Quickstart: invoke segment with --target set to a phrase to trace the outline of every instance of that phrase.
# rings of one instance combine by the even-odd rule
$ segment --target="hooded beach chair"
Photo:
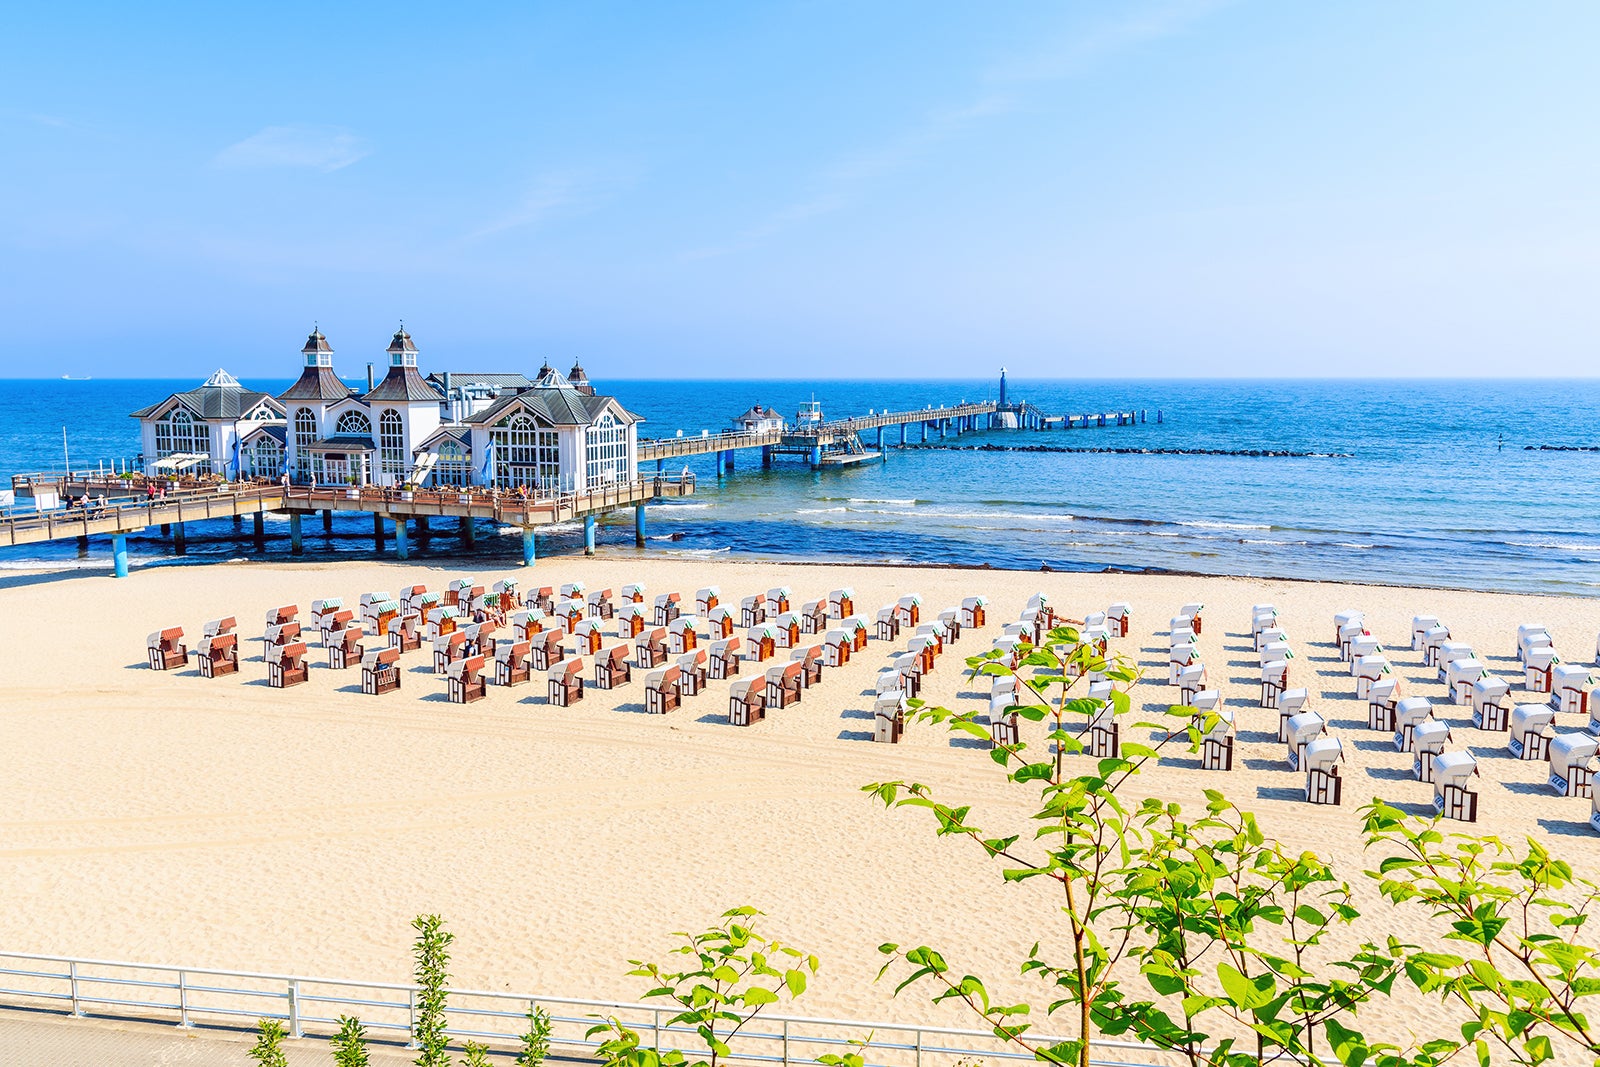
[[[427,622],[427,637],[431,640],[453,633],[458,627],[461,613],[459,607],[440,605],[429,609],[426,616]]]
[[[531,642],[526,640],[501,642],[497,645],[494,659],[495,667],[495,685],[510,687],[529,681],[531,677]]]
[[[644,606],[626,600],[615,614],[617,636],[625,640],[631,640],[643,632],[648,620],[648,612]]]
[[[543,630],[547,616],[543,610],[536,608],[526,608],[512,614],[510,618],[513,638],[518,641],[529,641],[537,634]]]
[[[1392,733],[1394,729],[1394,713],[1399,701],[1403,695],[1401,680],[1392,676],[1385,676],[1370,684],[1367,692],[1368,714],[1368,728],[1387,733]]]
[[[378,621],[380,612],[380,605],[393,605],[393,612],[398,614],[398,602],[387,592],[367,592],[360,595],[358,603],[360,625],[369,633],[386,636],[387,629],[379,629]]]
[[[681,594],[677,592],[668,592],[656,596],[654,603],[654,625],[658,627],[665,627],[681,614]]]
[[[343,598],[325,598],[312,601],[310,616],[313,631],[318,634],[323,643],[327,643],[329,634],[339,629],[354,618],[354,612],[345,612]],[[343,613],[343,619],[338,618]]]
[[[854,590],[848,587],[844,587],[830,591],[827,598],[827,613],[830,619],[842,619],[854,614]]]
[[[791,590],[786,586],[778,586],[768,590],[765,596],[764,610],[767,618],[774,618],[782,613],[790,611]]]
[[[1575,713],[1587,716],[1589,712],[1589,695],[1596,682],[1591,667],[1576,664],[1556,663],[1551,667],[1550,704],[1558,712]]]
[[[1330,736],[1322,736],[1311,741],[1306,745],[1301,757],[1306,777],[1305,793],[1308,803],[1340,805],[1342,797],[1342,778],[1339,772],[1339,765],[1344,759],[1341,740]]]
[[[476,580],[472,578],[450,580],[447,584],[443,602],[446,606],[465,607],[470,603],[471,592]]]
[[[991,749],[1006,747],[1013,748],[1020,743],[1020,721],[1018,712],[1012,710],[1015,705],[1015,700],[1010,694],[996,693],[990,697],[988,716]]]
[[[574,642],[575,650],[578,655],[588,655],[596,653],[602,648],[603,636],[600,619],[587,617],[579,620],[570,630]]]
[[[1513,757],[1522,760],[1543,761],[1548,758],[1548,742],[1554,731],[1553,721],[1555,712],[1548,704],[1526,704],[1513,707],[1507,744],[1508,750]]]
[[[645,685],[645,700],[646,712],[654,714],[665,714],[678,708],[680,704],[680,685],[681,673],[676,666],[668,666],[651,672],[647,675]]]
[[[881,743],[898,743],[903,735],[908,702],[904,692],[896,691],[876,696],[874,704],[874,725],[872,740]]]
[[[796,647],[799,643],[801,628],[799,616],[793,612],[784,612],[777,615],[776,620],[771,626],[776,638],[776,647],[785,649]]]
[[[766,671],[766,708],[782,708],[800,702],[804,686],[803,675],[803,664],[798,662],[776,664]]]
[[[668,645],[670,654],[677,655],[694,650],[698,645],[698,635],[695,629],[697,619],[693,616],[680,616],[668,625]]]
[[[587,607],[582,599],[567,598],[558,600],[554,613],[556,619],[570,634],[582,622],[588,618]]]
[[[526,606],[539,609],[547,614],[553,611],[555,600],[555,589],[550,586],[542,586],[529,590],[524,602]]]
[[[361,664],[364,653],[362,643],[364,632],[360,625],[350,625],[335,633],[333,642],[327,646],[328,664],[331,669],[343,670]]]
[[[620,597],[624,601],[643,605],[647,592],[646,586],[642,583],[635,582],[622,585]]]
[[[268,686],[276,688],[285,688],[304,683],[308,677],[309,668],[305,661],[307,649],[303,642],[294,642],[289,644],[269,646],[266,651]]]
[[[794,648],[791,652],[790,660],[801,663],[803,685],[807,688],[821,682],[824,666],[822,645],[812,645]]]
[[[1336,646],[1340,643],[1342,632],[1345,627],[1353,624],[1364,625],[1365,617],[1364,611],[1349,609],[1334,614],[1334,642]]]
[[[848,634],[842,629],[835,628],[827,631],[824,636],[824,657],[826,665],[831,668],[839,668],[848,663],[852,652],[852,645]]]
[[[729,691],[729,703],[728,720],[730,724],[737,726],[749,726],[764,719],[766,688],[765,680],[759,676],[746,679],[739,679],[734,682]]]
[[[585,603],[589,617],[604,620],[613,618],[615,609],[612,601],[613,591],[608,588],[587,591],[585,598]]]
[[[237,634],[233,632],[234,620],[230,618],[208,623],[197,649],[197,664],[202,677],[211,678],[237,673],[239,665]]]
[[[1530,648],[1524,660],[1524,685],[1528,691],[1536,693],[1548,693],[1552,690],[1554,682],[1554,668],[1562,663],[1552,647],[1546,646]]]
[[[403,613],[389,634],[390,646],[402,653],[419,649],[422,642],[422,619],[418,612],[411,611]]]
[[[1400,752],[1412,752],[1414,745],[1414,732],[1420,724],[1433,718],[1431,702],[1425,697],[1414,696],[1400,699],[1395,712],[1395,730],[1393,736],[1393,742],[1396,750]]]
[[[828,617],[825,598],[815,600],[803,601],[797,614],[802,634],[819,634],[825,629]]]
[[[602,650],[597,650],[594,660],[594,688],[598,690],[610,690],[631,682],[631,668],[629,656],[629,647],[624,644],[618,644]]]
[[[764,622],[767,616],[765,597],[760,595],[752,595],[742,598],[740,603],[741,609],[741,626],[748,627]]]
[[[961,605],[961,624],[967,628],[980,628],[986,625],[986,617],[987,597],[979,595],[963,598]]]
[[[1478,793],[1469,789],[1470,779],[1478,775],[1477,759],[1470,752],[1458,751],[1441,753],[1433,757],[1434,808],[1437,814],[1445,818],[1471,822],[1476,822]]]
[[[715,641],[710,646],[708,657],[709,677],[713,680],[724,680],[738,675],[741,661],[741,639],[736,636]]]
[[[1486,673],[1473,684],[1471,696],[1472,721],[1475,728],[1492,731],[1503,731],[1508,728],[1510,704],[1509,692],[1510,686],[1505,680]]]
[[[547,672],[565,659],[566,654],[564,646],[565,632],[559,626],[552,629],[547,629],[533,636],[530,641],[532,666],[535,670]]]
[[[1587,733],[1569,732],[1553,735],[1548,745],[1549,774],[1547,782],[1554,793],[1563,796],[1590,797],[1596,755],[1600,748],[1600,741]]]
[[[921,597],[917,594],[909,594],[899,598],[896,603],[895,608],[897,620],[902,628],[914,628],[920,623],[921,615]]]
[[[735,630],[735,621],[732,612],[726,606],[716,606],[710,610],[706,617],[708,629],[711,637],[719,639],[732,636]]]
[[[491,588],[493,592],[499,595],[502,609],[508,612],[521,606],[522,601],[519,592],[519,583],[514,579],[508,578],[495,581]]]
[[[151,669],[163,671],[182,667],[187,664],[187,649],[183,641],[183,631],[181,627],[174,627],[152,633],[147,636],[148,665]]]
[[[937,621],[944,629],[945,642],[953,644],[959,641],[961,631],[960,612],[959,608],[949,608],[938,613]]]
[[[866,649],[870,633],[867,621],[859,615],[853,615],[842,620],[840,628],[844,630],[851,639],[851,652],[860,652]]]
[[[706,616],[720,605],[721,599],[720,586],[707,586],[697,590],[695,596],[695,614],[701,616]]]
[[[552,665],[546,672],[548,686],[547,691],[547,702],[553,706],[568,707],[574,703],[583,699],[583,661],[578,658],[572,658]]]
[[[1448,665],[1446,682],[1451,702],[1458,705],[1470,706],[1474,685],[1480,680],[1487,677],[1488,673],[1483,664],[1474,656],[1452,660]]]
[[[674,662],[680,673],[678,687],[681,696],[690,697],[698,695],[705,687],[707,681],[709,657],[706,649],[700,648],[681,655]]]
[[[745,636],[747,644],[746,657],[755,662],[763,662],[774,655],[776,646],[775,629],[771,626],[763,624],[749,628]]]
[[[1306,711],[1290,718],[1287,723],[1286,754],[1287,761],[1291,770],[1303,769],[1303,756],[1306,746],[1324,734],[1326,729],[1326,722],[1316,711]]]
[[[416,599],[420,596],[428,592],[427,586],[421,584],[402,588],[399,599],[402,615],[419,609]]]
[[[396,648],[392,646],[366,652],[361,659],[362,679],[362,693],[369,695],[378,695],[397,690],[401,687],[401,673],[398,665],[401,652]]]
[[[457,630],[439,636],[432,641],[433,659],[433,674],[446,674],[451,664],[467,656],[467,634],[463,631]]]
[[[1451,737],[1450,727],[1445,723],[1436,719],[1430,719],[1417,724],[1412,731],[1413,774],[1419,781],[1432,782],[1433,759],[1443,752]]]
[[[668,654],[667,645],[667,632],[665,626],[659,626],[645,632],[634,639],[635,662],[640,669],[648,669],[661,666],[665,663]]]
[[[898,638],[900,627],[897,611],[894,605],[889,605],[879,609],[876,615],[876,638],[881,641],[893,641]]]

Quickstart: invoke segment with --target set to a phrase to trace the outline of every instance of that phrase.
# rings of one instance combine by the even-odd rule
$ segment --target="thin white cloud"
[[[1094,62],[1129,47],[1175,34],[1231,0],[1177,0],[1121,20],[1072,35],[1035,54],[1022,57],[985,73],[985,81],[993,87],[963,106],[932,112],[903,133],[874,150],[853,155],[820,170],[813,180],[813,194],[780,209],[724,244],[691,250],[682,257],[687,260],[707,259],[743,251],[802,222],[840,210],[861,198],[878,179],[909,166],[926,151],[991,117],[1015,110],[1027,85],[1063,80],[1079,73]]]
[[[566,170],[542,175],[535,179],[511,208],[466,234],[464,241],[475,241],[518,229],[537,226],[553,218],[584,210],[611,195],[631,179],[619,173],[578,170]]]
[[[349,166],[370,153],[361,138],[342,126],[287,125],[268,127],[224,149],[213,158],[213,165],[228,169],[299,168],[330,172]]]

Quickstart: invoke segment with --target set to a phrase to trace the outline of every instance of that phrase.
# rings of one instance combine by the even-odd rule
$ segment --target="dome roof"
[[[302,349],[302,353],[306,355],[326,353],[332,353],[332,349],[324,335],[315,327]]]
[[[403,324],[393,337],[391,343],[386,350],[390,355],[402,354],[417,354],[417,349],[410,336],[404,329]]]

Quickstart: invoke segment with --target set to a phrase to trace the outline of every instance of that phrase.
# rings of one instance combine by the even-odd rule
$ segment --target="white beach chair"
[[[1548,784],[1557,795],[1587,797],[1591,795],[1591,785],[1596,754],[1600,749],[1600,741],[1586,733],[1559,733],[1552,737],[1547,747],[1550,768]]]
[[[1527,704],[1516,706],[1512,712],[1507,747],[1513,757],[1524,760],[1546,760],[1548,756],[1548,742],[1554,731],[1553,722],[1555,711],[1546,704]]]
[[[1468,788],[1469,780],[1478,775],[1476,758],[1468,752],[1445,752],[1433,757],[1434,806],[1436,813],[1446,818],[1475,823],[1477,816],[1477,793]]]

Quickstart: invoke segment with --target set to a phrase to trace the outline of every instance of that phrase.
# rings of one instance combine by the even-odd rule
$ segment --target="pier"
[[[736,452],[760,448],[763,466],[770,466],[776,456],[790,455],[806,460],[814,470],[882,458],[887,447],[912,445],[912,429],[918,431],[917,443],[928,444],[931,433],[941,440],[982,429],[1043,430],[1135,425],[1146,422],[1146,411],[1049,415],[1030,403],[1009,405],[991,401],[867,415],[761,432],[738,431],[638,441],[637,462],[642,466],[653,461],[660,472],[668,460],[718,454],[718,472],[734,470]],[[899,442],[892,441],[887,431],[899,428]],[[862,435],[874,433],[869,445]]]
[[[288,514],[292,555],[303,553],[302,524],[306,514],[321,512],[326,525],[334,512],[365,512],[373,516],[375,546],[381,551],[386,540],[393,540],[397,560],[408,559],[410,526],[436,518],[454,518],[470,542],[473,523],[480,520],[523,528],[523,564],[530,567],[536,560],[534,535],[544,526],[582,520],[587,554],[594,554],[597,520],[606,513],[630,506],[635,509],[635,541],[643,544],[645,527],[644,506],[652,500],[693,496],[696,480],[691,476],[640,479],[584,494],[565,493],[546,497],[526,497],[480,489],[408,491],[374,487],[247,486],[188,491],[148,501],[115,500],[107,504],[9,515],[0,520],[0,547],[27,545],[71,538],[111,537],[113,574],[124,578],[128,572],[126,536],[159,527],[171,539],[176,552],[184,552],[187,522],[253,516],[256,544],[264,542],[264,515],[269,512]],[[126,491],[120,482],[113,486],[89,476],[37,474],[13,477],[13,486],[20,496],[44,491],[66,497]]]

